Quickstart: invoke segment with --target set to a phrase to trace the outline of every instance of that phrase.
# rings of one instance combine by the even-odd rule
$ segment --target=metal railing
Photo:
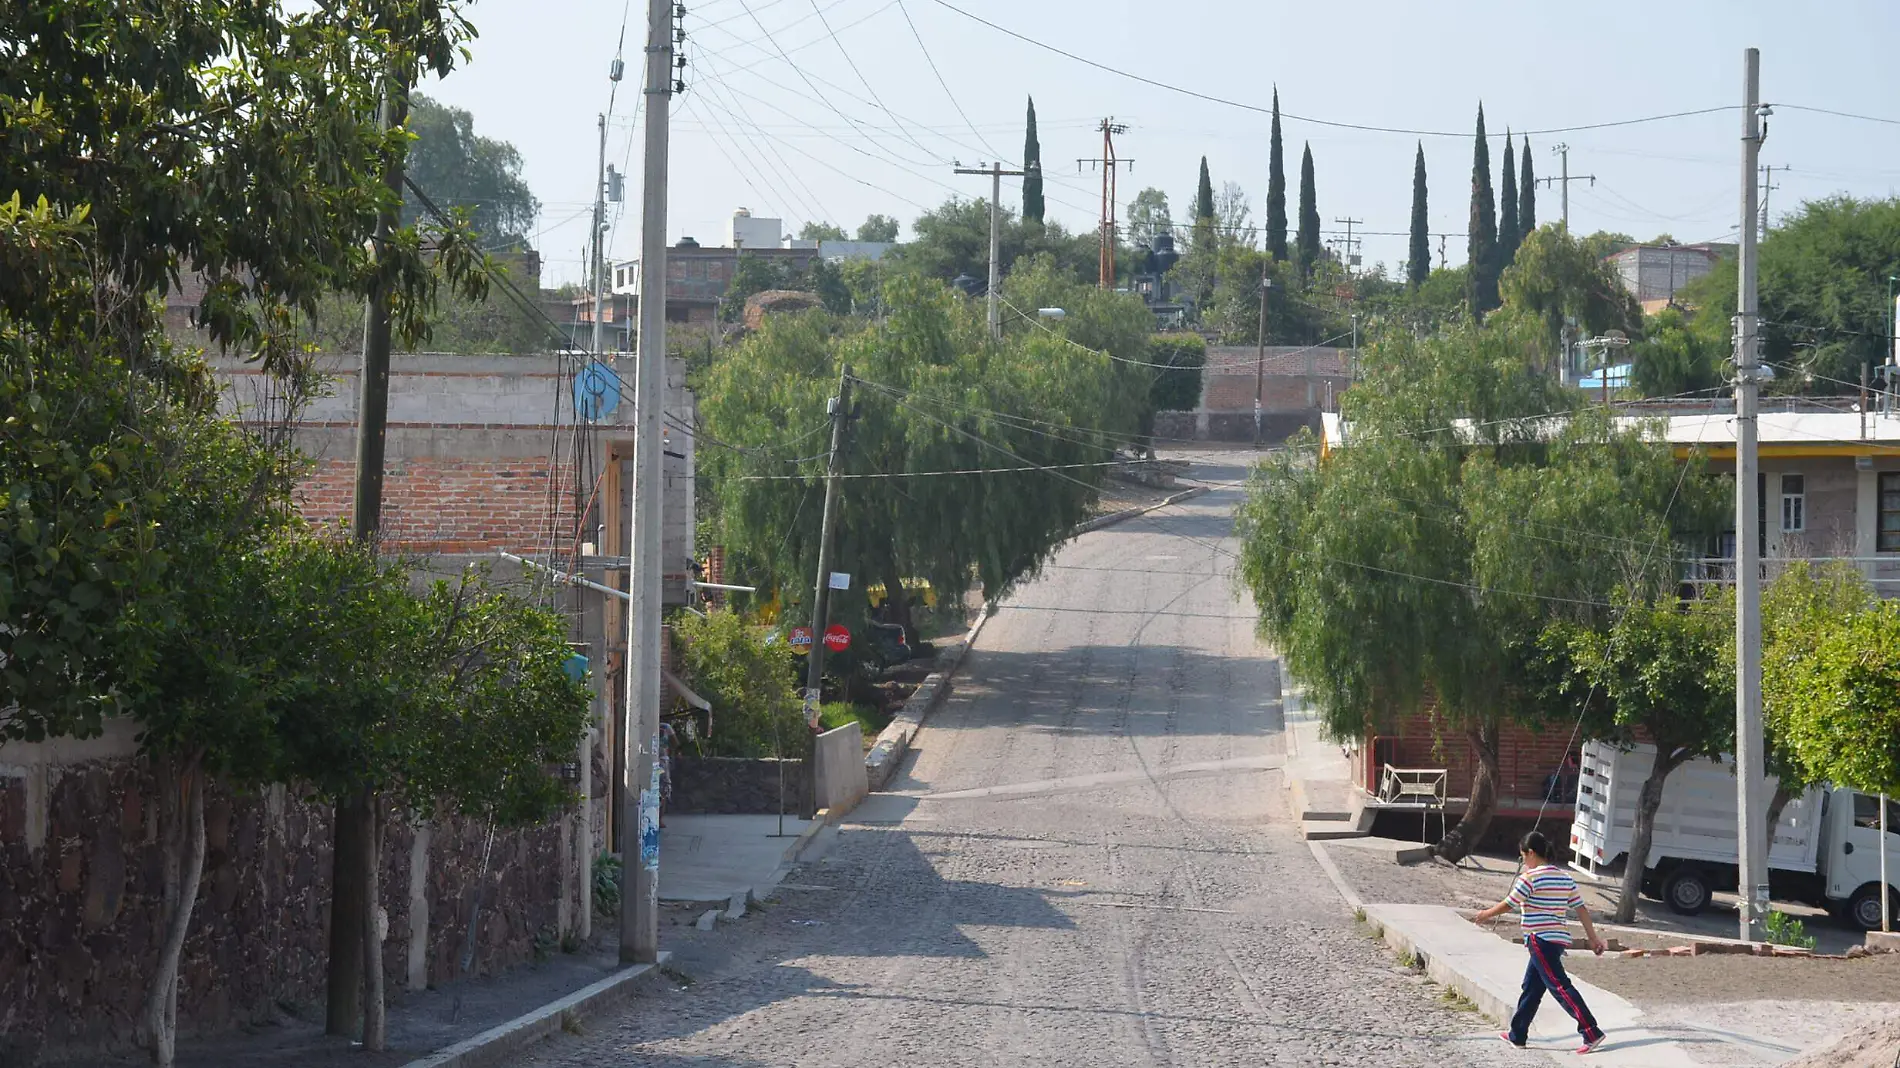
[[[1829,565],[1844,564],[1852,567],[1883,596],[1900,596],[1900,553],[1866,557],[1844,556],[1822,557],[1767,557],[1759,560],[1759,577],[1764,581],[1772,581],[1786,571],[1791,564],[1804,563],[1817,570]],[[1734,585],[1736,566],[1733,557],[1708,557],[1688,560],[1680,582],[1693,588],[1699,597],[1705,588]]]

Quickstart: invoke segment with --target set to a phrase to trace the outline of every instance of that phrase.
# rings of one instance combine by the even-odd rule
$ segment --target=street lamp
[[[1600,390],[1603,403],[1607,408],[1609,401],[1609,374],[1610,358],[1609,353],[1611,349],[1621,350],[1630,344],[1630,339],[1622,331],[1612,329],[1597,337],[1586,339],[1579,344],[1587,351],[1593,349],[1599,353]]]
[[[1263,398],[1264,354],[1268,312],[1268,297],[1272,288],[1272,279],[1264,265],[1259,287],[1260,301],[1257,340],[1256,377],[1256,391],[1254,401],[1254,442],[1257,447],[1261,443]]]

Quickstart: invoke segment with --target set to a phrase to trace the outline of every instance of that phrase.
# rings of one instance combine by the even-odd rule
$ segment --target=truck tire
[[[1863,930],[1880,930],[1882,918],[1881,913],[1880,888],[1878,883],[1871,883],[1859,889],[1848,901],[1843,916],[1847,921]],[[1889,907],[1892,908],[1893,903],[1890,896]]]
[[[1671,911],[1684,915],[1695,915],[1705,909],[1711,900],[1712,892],[1706,875],[1696,867],[1685,866],[1674,869],[1664,880],[1662,887],[1662,900]]]

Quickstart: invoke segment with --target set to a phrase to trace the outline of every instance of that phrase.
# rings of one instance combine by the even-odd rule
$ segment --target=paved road
[[[1278,665],[1253,637],[1250,605],[1231,586],[1231,512],[1240,492],[1230,488],[1075,541],[991,618],[955,694],[920,735],[917,754],[890,794],[870,798],[820,861],[800,870],[776,907],[710,937],[666,930],[691,989],[657,990],[580,1038],[561,1038],[538,1058],[539,1065],[1373,1065],[1391,1068],[1547,1063],[1504,1047],[1478,1017],[1458,1012],[1404,974],[1362,933],[1292,827],[1284,799]],[[1196,473],[1219,483],[1243,478],[1242,455],[1210,456]]]

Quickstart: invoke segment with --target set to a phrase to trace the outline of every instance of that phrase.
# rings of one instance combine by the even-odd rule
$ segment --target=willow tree
[[[1661,573],[1673,566],[1673,524],[1695,520],[1693,510],[1676,511],[1676,481],[1686,476],[1663,446],[1612,431],[1603,420],[1552,418],[1577,407],[1575,394],[1537,371],[1536,342],[1528,330],[1466,327],[1423,340],[1394,330],[1365,352],[1365,386],[1341,398],[1348,439],[1323,458],[1293,452],[1262,467],[1240,513],[1241,575],[1261,612],[1259,629],[1305,684],[1334,737],[1359,739],[1407,714],[1427,710],[1471,752],[1473,777],[1467,810],[1434,849],[1445,858],[1463,857],[1482,838],[1496,806],[1500,731],[1507,722],[1539,722],[1547,713],[1552,671],[1536,642],[1544,627],[1560,620],[1590,627],[1606,625],[1612,593],[1648,570]]]
[[[708,434],[737,448],[702,451],[701,479],[713,502],[710,520],[737,567],[790,602],[803,602],[815,569],[827,402],[837,391],[841,369],[848,365],[855,380],[833,567],[880,580],[893,592],[908,578],[926,578],[943,598],[955,601],[977,585],[992,599],[1035,570],[1089,513],[1107,461],[1138,433],[1152,377],[1144,364],[1151,319],[1137,299],[1066,281],[1047,263],[1012,273],[1009,298],[1027,308],[1063,306],[1067,318],[1051,324],[1007,310],[1003,342],[989,340],[977,308],[940,283],[905,274],[891,280],[886,295],[890,313],[878,324],[854,323],[817,314],[767,319],[765,327],[707,373],[700,409]],[[834,611],[864,611],[864,602],[844,607],[834,598]]]

